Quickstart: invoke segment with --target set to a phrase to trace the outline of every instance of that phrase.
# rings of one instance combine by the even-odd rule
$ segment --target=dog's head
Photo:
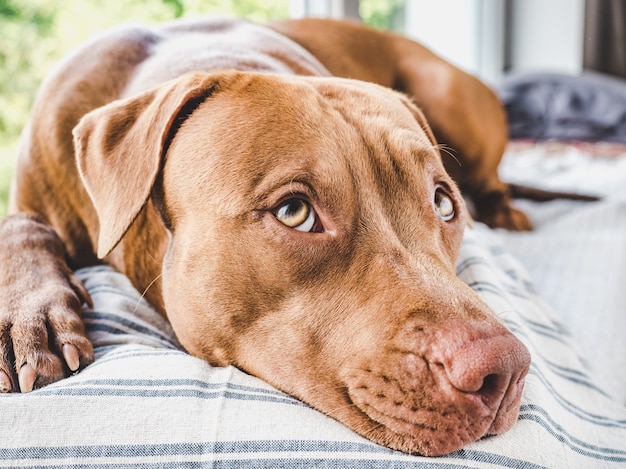
[[[104,256],[114,247],[151,197],[171,237],[163,265],[162,289],[166,312],[182,344],[191,353],[217,365],[233,364],[297,397],[376,442],[406,452],[436,455],[447,453],[487,434],[505,432],[516,420],[529,354],[470,288],[455,277],[455,266],[466,222],[465,208],[457,187],[444,170],[436,144],[422,114],[404,96],[377,86],[348,80],[275,76],[225,71],[220,74],[187,76],[131,99],[110,105],[87,116],[75,130],[78,164],[100,218],[99,255]]]

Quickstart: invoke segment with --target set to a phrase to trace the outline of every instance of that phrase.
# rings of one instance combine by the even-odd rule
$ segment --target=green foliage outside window
[[[406,0],[360,0],[359,13],[364,23],[379,29],[393,30],[399,32],[403,32],[404,28],[404,13]]]

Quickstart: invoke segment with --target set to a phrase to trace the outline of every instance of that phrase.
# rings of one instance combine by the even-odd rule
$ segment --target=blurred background
[[[106,28],[122,22],[141,22],[154,23],[176,18],[201,15],[234,15],[257,21],[279,18],[308,16],[347,17],[360,20],[376,28],[392,29],[418,40],[461,68],[477,75],[490,84],[497,83],[505,72],[541,70],[577,74],[593,59],[608,60],[596,51],[613,51],[622,63],[626,58],[622,50],[626,43],[623,37],[616,36],[611,24],[624,15],[624,2],[620,0],[264,0],[126,0],[122,3],[105,0],[0,0],[0,217],[4,216],[6,197],[19,134],[26,121],[31,104],[41,81],[57,61],[80,42]],[[614,57],[607,62],[616,63]],[[621,45],[614,51],[616,43]]]

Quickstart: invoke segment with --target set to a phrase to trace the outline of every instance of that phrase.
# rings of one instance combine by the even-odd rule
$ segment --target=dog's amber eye
[[[286,201],[278,207],[274,213],[275,217],[283,224],[298,231],[307,232],[311,232],[316,224],[316,216],[314,211],[311,207],[309,203],[301,199],[294,198]]]
[[[444,221],[449,221],[453,219],[455,215],[455,209],[454,204],[450,196],[441,188],[437,188],[435,192],[434,204],[437,215]]]

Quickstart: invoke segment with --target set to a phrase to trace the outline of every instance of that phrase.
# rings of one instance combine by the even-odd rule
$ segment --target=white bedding
[[[605,172],[616,179],[611,198],[596,204],[527,205],[539,227],[534,233],[518,234],[496,233],[480,225],[467,231],[457,274],[477,291],[530,349],[533,361],[526,385],[518,424],[505,435],[486,438],[444,458],[424,458],[391,451],[366,441],[338,423],[235,368],[215,368],[180,351],[168,324],[142,300],[123,276],[103,267],[79,271],[94,299],[96,308],[85,313],[86,324],[98,356],[94,364],[75,376],[27,395],[0,395],[0,466],[59,467],[67,465],[157,467],[291,467],[542,468],[626,468],[625,352],[623,337],[625,323],[626,163],[614,159]],[[532,159],[517,152],[509,156],[502,170],[523,179],[523,170],[543,172]],[[508,253],[511,249],[523,263]],[[573,187],[584,189],[579,180]],[[599,189],[610,187],[605,181]]]
[[[626,405],[626,250],[626,145],[608,144],[562,144],[554,142],[524,143],[512,144],[501,166],[501,175],[505,180],[536,185],[547,189],[571,191],[602,196],[602,201],[591,203],[560,200],[547,203],[520,201],[518,205],[532,215],[536,229],[529,233],[498,232],[507,248],[528,270],[539,294],[548,301],[575,337],[581,353],[594,371],[603,387],[620,402]]]

